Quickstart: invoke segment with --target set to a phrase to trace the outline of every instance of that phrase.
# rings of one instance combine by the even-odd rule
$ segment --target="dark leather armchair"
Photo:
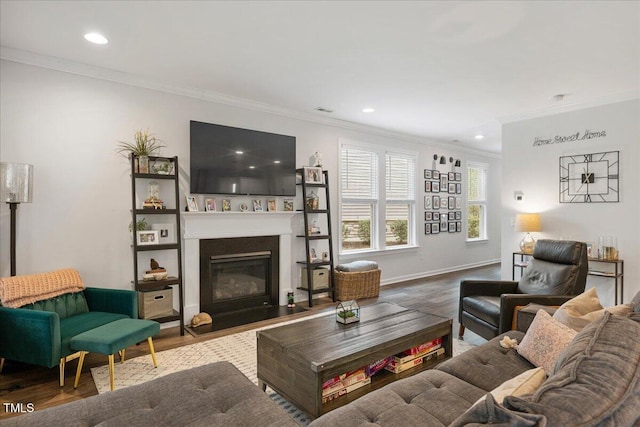
[[[533,257],[524,271],[519,282],[513,281],[499,281],[465,280],[460,283],[459,318],[460,327],[459,335],[463,336],[466,327],[487,340],[512,329],[514,310],[517,306],[524,306],[530,303],[545,305],[560,305],[585,290],[588,265],[586,243],[571,241],[539,240],[535,246]]]

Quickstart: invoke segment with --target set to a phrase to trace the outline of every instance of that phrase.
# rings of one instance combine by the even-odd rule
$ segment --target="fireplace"
[[[214,315],[252,308],[274,305],[278,305],[279,285],[279,236],[249,237],[213,239],[200,239],[200,310]]]

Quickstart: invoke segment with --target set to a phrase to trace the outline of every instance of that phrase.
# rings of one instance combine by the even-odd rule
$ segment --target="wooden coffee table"
[[[257,375],[260,387],[265,390],[267,385],[314,418],[350,402],[367,393],[394,381],[433,367],[452,356],[452,320],[389,303],[361,307],[361,321],[346,325],[336,322],[334,313],[321,317],[298,322],[257,332]],[[443,337],[444,355],[396,375],[385,370],[374,375],[370,384],[322,404],[322,386],[323,382],[346,372],[357,369],[439,337]]]

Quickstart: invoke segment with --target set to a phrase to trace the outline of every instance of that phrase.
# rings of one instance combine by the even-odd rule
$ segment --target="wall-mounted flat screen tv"
[[[296,137],[194,121],[190,121],[190,193],[195,194],[222,194],[284,196],[295,196],[296,192],[295,176],[296,164]]]

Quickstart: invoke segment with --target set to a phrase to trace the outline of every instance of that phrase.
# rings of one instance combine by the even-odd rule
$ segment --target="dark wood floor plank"
[[[7,361],[0,377],[0,401],[4,403],[32,403],[37,410],[62,404],[96,395],[97,391],[90,372],[91,367],[106,365],[108,361],[106,356],[98,354],[88,354],[85,360],[78,388],[73,390],[73,385],[78,359],[68,362],[66,367],[65,386],[61,388],[58,384],[58,368],[46,368]],[[490,266],[482,267],[383,286],[378,297],[358,301],[362,306],[384,301],[440,316],[453,318],[453,330],[455,335],[458,329],[457,313],[458,309],[459,281],[468,278],[500,280],[500,264],[495,264]],[[157,352],[233,334],[260,327],[282,322],[284,318],[276,318],[252,324],[235,327],[195,337],[187,334],[180,336],[178,327],[163,329],[154,339],[154,347]],[[327,298],[315,300],[313,308],[304,312],[287,316],[286,320],[301,318],[313,313],[334,310],[336,304]],[[148,344],[144,342],[136,346],[127,348],[126,355],[127,359],[149,354]],[[486,341],[468,330],[465,334],[465,341],[478,344]],[[6,413],[3,404],[0,408],[0,419],[18,415]]]

